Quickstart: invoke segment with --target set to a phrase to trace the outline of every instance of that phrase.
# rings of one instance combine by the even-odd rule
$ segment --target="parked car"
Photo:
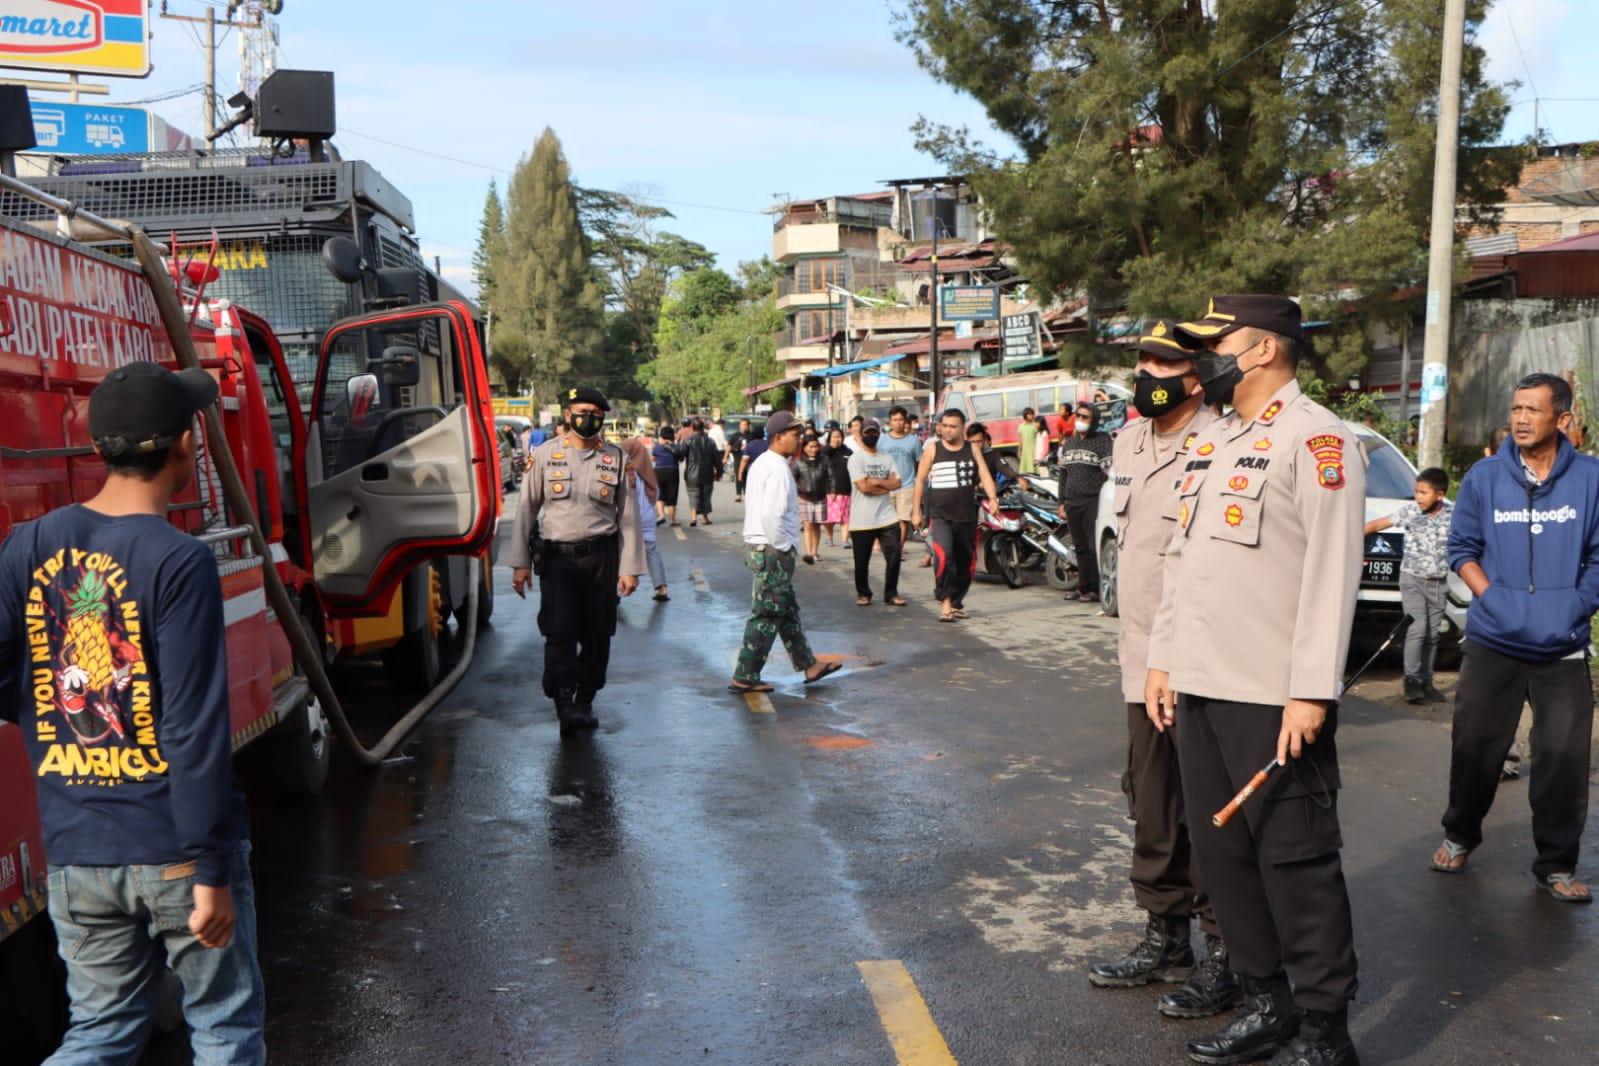
[[[507,495],[514,492],[520,485],[527,460],[527,455],[523,443],[523,437],[512,427],[498,424],[496,428],[499,448],[499,469],[502,486]]]
[[[1402,616],[1398,579],[1404,539],[1404,531],[1392,528],[1366,536],[1363,572],[1356,600],[1355,636],[1360,643],[1379,642]],[[1417,469],[1400,450],[1369,426],[1345,422],[1347,430],[1358,442],[1367,460],[1365,521],[1390,516],[1413,497]],[[1116,580],[1119,556],[1114,497],[1114,477],[1110,477],[1101,490],[1096,526],[1103,610],[1110,615],[1117,615]],[[1451,572],[1436,662],[1447,669],[1458,663],[1465,618],[1472,594],[1458,575]]]

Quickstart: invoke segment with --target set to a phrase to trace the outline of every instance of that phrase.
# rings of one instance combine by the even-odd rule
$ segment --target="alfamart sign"
[[[0,0],[0,66],[106,75],[143,77],[150,72],[148,43],[147,0]]]

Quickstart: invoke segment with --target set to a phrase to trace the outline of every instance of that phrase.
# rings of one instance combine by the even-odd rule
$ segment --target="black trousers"
[[[689,506],[692,514],[707,515],[711,513],[712,495],[715,481],[707,479],[703,481],[687,480],[685,484],[689,498]]]
[[[1589,670],[1585,658],[1527,663],[1467,640],[1457,688],[1452,733],[1448,807],[1442,821],[1448,839],[1469,848],[1482,843],[1482,824],[1495,798],[1501,767],[1515,736],[1524,702],[1532,704],[1530,801],[1537,856],[1532,868],[1536,876],[1575,871],[1588,806],[1593,700]]]
[[[899,522],[895,521],[886,526],[863,530],[851,529],[850,533],[855,567],[855,584],[858,597],[872,598],[869,575],[869,567],[874,543],[880,543],[885,564],[884,601],[898,597],[898,584],[902,559],[902,545]]]
[[[553,698],[561,691],[576,688],[582,696],[590,697],[605,686],[611,641],[617,627],[620,546],[613,540],[612,545],[579,557],[548,546],[541,580],[538,625],[545,642],[544,668],[542,686],[545,696]]]
[[[934,598],[941,602],[948,600],[957,608],[962,607],[964,598],[972,583],[976,566],[975,548],[977,532],[977,521],[951,521],[935,517],[931,519],[931,549],[934,559]]]
[[[1126,704],[1128,731],[1127,765],[1122,780],[1122,790],[1127,797],[1135,828],[1131,878],[1137,905],[1150,914],[1173,918],[1198,915],[1203,932],[1216,936],[1220,931],[1205,891],[1203,878],[1193,856],[1186,822],[1174,731],[1157,731],[1148,718],[1144,703]]]
[[[1100,587],[1094,531],[1097,508],[1097,500],[1078,503],[1068,501],[1065,506],[1068,528],[1074,543],[1079,573],[1079,594],[1098,595]]]
[[[1300,1008],[1331,1012],[1343,1009],[1356,992],[1357,974],[1350,906],[1340,858],[1341,839],[1336,803],[1339,780],[1336,741],[1337,709],[1329,710],[1325,729],[1300,759],[1279,770],[1224,828],[1214,828],[1210,817],[1274,757],[1283,708],[1180,696],[1174,728],[1194,857],[1203,868],[1210,900],[1229,950],[1232,969],[1244,977],[1264,979],[1286,971]]]

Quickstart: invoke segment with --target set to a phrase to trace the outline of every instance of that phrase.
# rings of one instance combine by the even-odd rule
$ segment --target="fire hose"
[[[322,655],[301,620],[299,608],[278,572],[259,520],[228,444],[218,409],[213,405],[203,412],[210,453],[218,473],[226,505],[240,523],[248,528],[248,539],[261,564],[267,598],[288,639],[295,659],[342,742],[361,765],[378,767],[458,683],[470,667],[475,648],[478,597],[486,576],[481,572],[482,560],[475,561],[467,599],[462,650],[457,664],[423,699],[405,713],[372,748],[366,748],[357,736],[325,670]],[[154,295],[165,328],[182,368],[199,368],[200,362],[176,284],[166,268],[159,248],[141,228],[129,226],[120,235],[131,237],[138,261]]]

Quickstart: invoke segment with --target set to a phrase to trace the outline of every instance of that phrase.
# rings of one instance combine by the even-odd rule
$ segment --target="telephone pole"
[[[1418,463],[1422,468],[1442,466],[1447,407],[1448,367],[1452,318],[1453,262],[1462,65],[1466,0],[1445,0],[1443,42],[1429,254],[1418,447]]]
[[[226,17],[219,21],[215,7],[207,5],[204,17],[171,14],[167,9],[167,0],[162,0],[159,18],[204,26],[202,46],[204,53],[204,124],[207,144],[217,136],[217,117],[220,110],[216,71],[217,27],[241,31],[241,57],[245,68],[241,73],[241,88],[252,96],[261,79],[272,72],[276,59],[276,31],[268,16],[281,13],[281,0],[245,3],[241,0],[229,0]],[[233,15],[241,5],[245,8],[244,21],[235,21]],[[263,42],[252,42],[246,39],[252,32],[264,35]]]

